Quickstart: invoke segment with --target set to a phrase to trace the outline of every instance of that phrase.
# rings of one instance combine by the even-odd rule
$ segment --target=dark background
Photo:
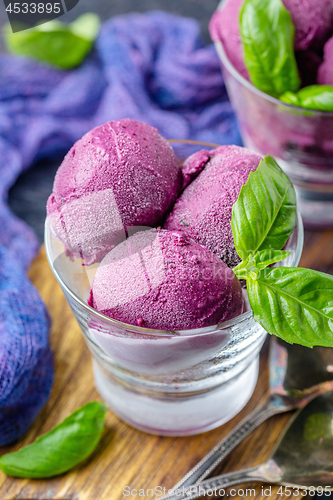
[[[116,15],[132,12],[145,12],[151,10],[161,10],[195,18],[199,21],[203,38],[206,43],[211,43],[208,31],[208,23],[220,0],[80,0],[79,4],[70,12],[59,18],[60,21],[71,22],[84,12],[95,12],[104,20]],[[9,196],[9,205],[16,214],[27,222],[35,229],[41,242],[43,241],[43,231],[46,212],[45,207],[47,199],[52,189],[53,178],[62,158],[55,162],[48,162],[44,160],[34,166],[20,177],[10,191]],[[8,21],[3,0],[0,0],[0,28]],[[1,35],[0,40],[0,52],[6,51]]]

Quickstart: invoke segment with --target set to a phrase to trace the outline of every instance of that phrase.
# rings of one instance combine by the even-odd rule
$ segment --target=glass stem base
[[[182,395],[180,392],[179,397],[170,398],[165,394],[159,394],[154,397],[130,390],[112,380],[94,359],[93,368],[96,386],[97,390],[110,409],[122,420],[134,427],[145,432],[165,436],[183,436],[197,434],[208,431],[225,423],[235,416],[247,403],[253,392],[258,378],[259,356],[257,356],[247,369],[238,376],[227,383],[214,389],[198,395]]]

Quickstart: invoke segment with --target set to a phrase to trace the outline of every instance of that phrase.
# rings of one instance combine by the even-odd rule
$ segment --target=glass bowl
[[[252,395],[258,377],[259,353],[266,336],[265,330],[255,321],[250,310],[229,321],[209,327],[184,331],[162,331],[130,325],[112,319],[96,311],[87,304],[92,281],[99,264],[82,265],[82,260],[68,257],[62,242],[53,234],[48,218],[45,227],[45,245],[47,257],[53,273],[60,285],[79,324],[92,355],[93,369],[96,387],[102,398],[114,413],[130,425],[147,432],[162,435],[190,435],[210,430],[228,421],[242,409]],[[292,254],[281,264],[291,266],[298,266],[303,246],[303,228],[301,218],[298,214],[297,227],[285,246]],[[213,145],[191,141],[183,142],[175,141],[177,155],[191,154],[205,147],[215,147]]]
[[[275,158],[294,184],[298,200],[298,207],[303,217],[304,224],[309,227],[316,227],[320,228],[333,226],[333,112],[313,111],[287,104],[257,89],[238,72],[227,57],[222,42],[214,42],[219,57],[222,63],[222,70],[229,97],[235,111],[244,145],[262,155],[270,154]],[[217,9],[223,9],[224,0],[222,0]]]

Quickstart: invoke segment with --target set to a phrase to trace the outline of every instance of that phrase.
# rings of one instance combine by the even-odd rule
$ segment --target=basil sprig
[[[241,8],[240,21],[240,31],[244,52],[244,61],[249,73],[251,80],[255,86],[264,92],[277,97],[287,91],[297,91],[300,86],[300,81],[293,47],[295,30],[291,16],[287,9],[283,6],[282,0],[246,0]]]
[[[15,54],[23,55],[34,58],[64,69],[68,69],[79,65],[91,49],[94,42],[98,34],[100,26],[100,18],[95,14],[91,13],[87,13],[82,15],[69,25],[55,20],[20,32],[13,33],[9,26],[4,31],[4,37],[6,45],[9,51]]]
[[[247,287],[249,299],[255,318],[270,334],[274,334],[290,343],[295,343],[310,347],[317,345],[329,347],[333,347],[333,276],[308,269],[284,267],[265,269],[265,273],[260,272],[254,280],[251,276],[247,281]]]
[[[250,255],[262,250],[269,249],[278,250],[282,249],[295,227],[296,221],[296,195],[292,184],[272,157],[267,156],[260,163],[256,171],[251,172],[247,183],[241,189],[237,202],[233,207],[231,224],[235,247],[240,258],[244,260]]]
[[[107,410],[106,406],[98,402],[90,402],[74,412],[59,425],[55,427],[49,432],[37,438],[35,442],[13,453],[3,455],[0,459],[0,468],[5,474],[16,477],[27,478],[46,478],[55,476],[63,473],[71,469],[90,455],[96,447],[101,437],[104,426],[105,414]]]
[[[239,279],[246,279],[248,296],[255,320],[262,325],[268,333],[273,334],[288,342],[311,347],[317,346],[333,347],[333,276],[308,269],[285,267],[267,268],[271,264],[284,260],[290,252],[281,250],[296,225],[296,209],[294,189],[291,185],[289,179],[271,157],[267,156],[259,165],[258,169],[250,175],[246,185],[242,188],[238,200],[233,206],[232,229],[237,252],[243,261],[233,270]]]
[[[314,110],[326,111],[333,112],[333,86],[325,85],[313,85],[311,86],[305,87],[298,92],[299,93],[294,93],[289,91],[284,93],[280,98],[280,100],[289,104]]]
[[[282,261],[290,255],[290,251],[276,251],[272,249],[268,249],[251,254],[243,261],[239,265],[233,269],[237,275],[239,279],[246,279],[251,276],[256,277],[258,276],[258,271],[267,267],[275,263]]]

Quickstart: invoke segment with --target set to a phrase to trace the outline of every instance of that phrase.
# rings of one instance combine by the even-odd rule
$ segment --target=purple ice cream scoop
[[[201,171],[197,176],[185,189],[179,197],[172,211],[168,216],[164,225],[164,229],[181,231],[197,242],[207,247],[230,267],[237,265],[240,261],[235,249],[231,228],[232,205],[237,201],[241,187],[245,184],[251,171],[255,171],[262,157],[249,150],[238,146],[222,146],[210,151],[201,151],[188,158],[186,162],[187,166],[186,170],[190,170],[190,164],[200,165]],[[205,165],[200,160],[206,159]]]
[[[244,62],[243,46],[240,34],[239,18],[240,14],[240,10],[244,0],[229,0],[224,4],[223,8],[215,11],[212,17],[209,25],[209,29],[211,37],[214,42],[218,41],[222,42],[226,53],[230,61],[239,73],[249,81],[249,74]]]
[[[323,85],[333,85],[333,35],[326,43],[324,47],[324,61],[320,66],[318,70],[317,83]]]
[[[156,229],[137,233],[118,245],[102,260],[93,281],[89,304],[100,312],[114,319],[133,325],[162,330],[184,330],[209,326],[228,320],[242,313],[243,303],[241,286],[233,271],[208,249],[195,242],[182,233]]]
[[[83,258],[87,265],[104,257],[108,251],[121,241],[137,226],[146,226],[151,227],[159,225],[167,212],[171,209],[182,186],[182,176],[179,163],[173,150],[156,129],[146,124],[128,119],[124,119],[116,121],[109,122],[90,131],[72,147],[59,168],[55,177],[53,191],[47,202],[47,212],[53,232],[64,244],[70,255]]]
[[[294,44],[295,50],[306,50],[311,49],[315,50],[322,49],[325,42],[331,34],[333,26],[333,4],[332,0],[282,0],[286,8],[290,12],[295,28],[295,37]]]

